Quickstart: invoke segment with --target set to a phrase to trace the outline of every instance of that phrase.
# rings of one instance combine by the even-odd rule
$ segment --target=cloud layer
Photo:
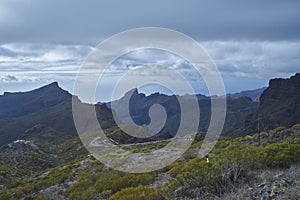
[[[266,79],[274,77],[286,77],[300,70],[300,42],[282,41],[271,42],[269,41],[259,42],[239,41],[215,41],[213,42],[203,42],[202,44],[216,63],[223,74],[239,77],[262,78]]]
[[[110,0],[112,1],[93,0],[86,2],[77,0],[63,1],[55,1],[51,0],[37,1],[30,0],[24,1],[15,0],[7,1],[0,1],[0,92],[25,90],[34,88],[52,81],[59,81],[62,87],[72,91],[73,83],[81,64],[91,50],[100,42],[112,35],[129,29],[141,27],[162,27],[177,30],[193,38],[201,43],[218,66],[224,78],[225,85],[230,93],[243,89],[250,89],[266,85],[269,79],[275,77],[287,77],[299,70],[300,40],[300,1],[296,0],[254,0],[250,1],[230,0],[225,1],[211,0],[199,0],[183,1],[175,0],[157,1],[142,1],[138,0],[126,1]],[[179,71],[184,74],[199,87],[199,92],[204,91],[204,86],[199,85],[193,71],[189,70],[187,63],[171,55],[160,53],[140,51],[123,57],[114,64],[108,71],[107,76],[113,77],[122,74],[124,70],[153,65],[162,66],[168,66]]]
[[[234,40],[238,39],[255,40],[300,40],[300,1],[294,0],[288,0],[284,1],[280,0],[253,0],[249,1],[229,0],[225,1],[209,0],[198,0],[184,1],[172,0],[160,1],[156,0],[148,1],[133,0],[131,1],[119,1],[115,0],[107,1],[92,0],[87,2],[77,0],[67,1],[54,1],[50,0],[38,1],[29,0],[25,1],[4,1],[0,1],[0,44],[16,42],[24,42],[29,43],[33,42],[46,43],[75,44],[86,44],[95,45],[101,40],[119,32],[138,27],[153,26],[170,28],[182,32],[199,40]]]
[[[88,46],[68,45],[40,44],[22,44],[14,43],[12,44],[6,44],[0,46],[0,73],[2,77],[6,76],[12,76],[16,77],[16,80],[34,80],[33,77],[37,79],[37,76],[45,76],[49,75],[58,76],[64,74],[65,77],[69,75],[74,76],[83,60],[91,50],[92,48]],[[18,77],[29,77],[23,79]],[[0,79],[3,81],[8,79]]]
[[[206,41],[200,43],[208,53],[216,64],[224,78],[226,89],[230,92],[238,91],[240,89],[252,89],[266,85],[270,78],[279,77],[288,77],[299,70],[300,60],[300,42],[281,41]],[[10,90],[10,88],[21,90],[38,86],[54,81],[59,81],[62,86],[72,92],[72,86],[80,66],[89,53],[93,50],[93,47],[84,45],[68,45],[11,43],[13,44],[5,44],[0,46],[0,93]],[[199,88],[197,92],[205,93],[205,86],[186,61],[175,55],[159,50],[139,50],[123,56],[112,64],[107,70],[105,75],[108,80],[116,79],[129,70],[151,66],[168,67],[177,71],[185,76]],[[238,80],[244,80],[244,84],[237,84],[234,83]],[[151,75],[159,78],[160,74],[155,72]],[[108,86],[106,90],[112,90]],[[240,85],[240,88],[236,86]]]

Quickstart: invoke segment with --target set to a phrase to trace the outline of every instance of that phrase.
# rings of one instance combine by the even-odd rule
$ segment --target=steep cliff
[[[258,109],[256,113],[248,116],[245,125],[245,131],[254,133],[257,129],[258,120],[259,118],[260,123],[259,123],[262,130],[267,130],[275,128],[279,126],[284,126],[289,127],[295,124],[300,122],[300,73],[298,73],[293,76],[287,79],[278,78],[270,80],[269,86],[262,94],[260,98],[260,104]]]

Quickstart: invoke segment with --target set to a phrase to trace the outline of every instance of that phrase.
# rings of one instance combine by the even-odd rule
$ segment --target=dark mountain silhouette
[[[280,126],[284,126],[289,127],[300,122],[300,73],[298,73],[293,76],[287,79],[277,78],[269,81],[269,86],[262,94],[260,98],[260,104],[257,112],[248,116],[245,125],[245,131],[249,133],[255,133],[257,130],[258,118],[260,122],[261,132],[262,130],[266,131]]]
[[[64,136],[73,137],[77,135],[76,129],[74,124],[72,112],[72,95],[60,88],[56,82],[55,82],[38,89],[27,92],[6,93],[0,96],[0,145],[19,139],[24,135],[27,130],[37,125],[42,125],[50,128],[56,131],[57,137]],[[103,117],[102,114],[109,115],[110,111],[106,106],[96,105],[96,109],[98,117],[105,125],[105,127],[112,126],[113,122],[109,120],[113,117]],[[73,97],[79,101],[80,102],[79,98]]]
[[[57,137],[73,137],[78,135],[74,125],[72,110],[72,97],[74,97],[78,102],[84,106],[95,106],[97,117],[103,129],[115,126],[110,107],[112,103],[95,105],[87,104],[82,104],[78,98],[73,96],[66,91],[60,88],[58,84],[55,82],[45,86],[29,92],[6,93],[0,96],[0,145],[14,141],[23,137],[27,130],[38,125],[52,129],[57,135]],[[129,101],[130,112],[130,116],[135,124],[142,125],[150,123],[149,110],[152,105],[159,104],[165,108],[167,115],[167,120],[165,125],[159,133],[154,137],[163,138],[169,138],[175,135],[179,126],[181,117],[180,108],[177,98],[180,98],[188,103],[190,100],[190,95],[178,96],[174,95],[170,96],[158,93],[153,94],[149,96],[145,96],[145,94],[138,93],[137,89],[133,89],[127,93],[119,100],[113,102],[117,109],[125,106],[121,103],[125,100]],[[248,115],[256,111],[258,103],[253,101],[248,97],[229,97],[227,100],[227,116],[222,134],[231,136],[239,133],[243,126],[245,120]],[[202,95],[197,95],[200,111],[199,132],[205,132],[210,122],[211,112],[211,104],[210,97]],[[124,138],[128,138],[128,141],[140,141],[123,134]],[[120,115],[119,118],[126,123],[127,119]],[[122,133],[118,132],[118,138],[122,137]]]
[[[4,95],[0,96],[0,118],[5,118],[20,117],[32,113],[48,108],[61,103],[67,100],[71,100],[71,95],[66,91],[60,89],[57,82],[55,82],[35,90],[28,92],[21,92],[13,93],[5,92]]]
[[[150,107],[156,104],[160,104],[165,108],[167,115],[167,119],[166,123],[164,127],[156,136],[166,138],[173,137],[176,133],[178,129],[180,122],[181,117],[180,110],[180,106],[178,102],[177,98],[181,98],[183,102],[187,103],[190,99],[190,95],[178,96],[174,95],[170,96],[163,94],[156,93],[149,96],[145,96],[145,94],[139,93],[137,89],[133,89],[125,94],[120,100],[113,102],[114,107],[112,109],[122,109],[126,108],[126,102],[129,102],[129,109],[131,118],[136,124],[140,125],[149,124],[150,122],[149,111]],[[255,112],[258,106],[258,103],[253,101],[248,97],[240,97],[232,98],[228,97],[227,100],[227,114],[224,127],[222,134],[225,135],[233,135],[237,132],[240,131],[244,124],[246,117],[250,114]],[[198,102],[200,111],[200,118],[199,129],[198,131],[202,132],[206,132],[210,122],[211,112],[211,102],[210,98],[203,95],[197,95]],[[121,120],[126,122],[130,120],[128,116],[118,116]],[[111,108],[111,102],[107,105]]]

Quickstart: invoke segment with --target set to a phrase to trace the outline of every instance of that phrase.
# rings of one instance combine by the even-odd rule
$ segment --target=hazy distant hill
[[[254,101],[258,101],[260,97],[263,92],[267,87],[263,87],[258,89],[252,90],[247,90],[239,92],[239,93],[230,94],[226,95],[231,98],[235,98],[245,96],[250,98]]]

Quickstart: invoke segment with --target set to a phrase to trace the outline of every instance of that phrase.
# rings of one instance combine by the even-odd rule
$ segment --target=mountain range
[[[73,121],[72,110],[72,95],[68,92],[59,87],[58,83],[55,82],[34,90],[26,92],[11,93],[7,92],[0,96],[0,145],[6,144],[25,137],[27,131],[38,124],[56,131],[58,137],[65,136],[72,137],[77,135],[76,129]],[[128,98],[127,94],[131,93],[130,106],[131,116],[134,122],[139,125],[148,124],[150,120],[148,113],[150,107],[155,104],[160,104],[164,106],[167,111],[168,116],[166,125],[156,137],[168,138],[173,137],[177,130],[180,118],[180,108],[175,95],[171,96],[157,93],[148,96],[138,93],[137,89],[133,89],[133,93],[129,92],[120,99]],[[243,123],[243,119],[249,114],[255,111],[258,104],[247,97],[230,97],[228,100],[228,114],[223,133],[229,134],[239,128]],[[199,102],[199,107],[201,110],[201,118],[199,131],[205,132],[208,126],[210,118],[210,97],[202,95],[197,95]],[[115,125],[109,105],[97,104],[88,106],[95,106],[99,122],[106,128],[111,127]],[[127,137],[129,141],[137,141],[122,132],[119,137]],[[182,97],[188,101],[188,96]],[[79,99],[76,97],[74,98],[80,103]]]
[[[11,93],[7,92],[0,96],[0,145],[6,144],[25,137],[27,131],[37,125],[49,128],[55,131],[59,138],[61,136],[73,137],[77,135],[72,113],[72,96],[80,103],[79,99],[68,92],[59,87],[58,83],[56,82],[28,92],[23,92]],[[299,122],[300,117],[299,115],[300,111],[299,86],[300,75],[298,73],[289,79],[272,79],[267,89],[262,88],[251,91],[244,91],[239,93],[227,95],[227,115],[222,135],[235,137],[247,134],[254,134],[256,131],[258,114],[265,129],[270,129],[279,126],[290,126]],[[150,120],[148,113],[151,106],[157,104],[164,106],[167,114],[167,120],[165,126],[155,137],[162,138],[169,138],[173,137],[177,130],[180,122],[180,108],[177,99],[178,96],[156,93],[149,96],[139,93],[137,89],[133,89],[124,95],[121,99],[114,102],[117,108],[122,106],[122,100],[130,98],[129,104],[130,110],[130,116],[137,125],[149,124]],[[205,132],[209,124],[211,112],[210,107],[211,106],[210,97],[199,94],[197,95],[200,112],[199,132]],[[95,107],[98,119],[104,129],[113,127],[116,125],[112,116],[111,103],[104,104],[88,105]],[[127,141],[122,140],[125,143],[129,141],[133,142],[138,141],[120,131],[113,137],[117,140],[127,136]],[[180,96],[185,101],[189,101],[189,95]],[[262,96],[258,102],[260,94]]]
[[[138,89],[133,89],[125,94],[122,98],[114,102],[114,109],[121,110],[126,107],[126,104],[129,100],[129,108],[130,116],[118,116],[118,117],[124,121],[129,121],[128,117],[130,117],[138,125],[150,124],[150,118],[148,114],[150,107],[156,104],[162,105],[166,109],[167,119],[164,128],[155,136],[166,139],[174,136],[178,129],[180,123],[181,117],[180,107],[178,99],[184,103],[189,104],[190,99],[189,95],[180,96],[174,95],[170,96],[163,94],[157,93],[147,96],[142,93],[138,93]],[[255,112],[258,106],[258,101],[252,101],[248,96],[239,96],[236,93],[236,97],[227,97],[227,113],[224,128],[222,134],[230,136],[235,134],[244,125],[244,121],[248,115]],[[210,122],[211,116],[211,98],[203,95],[197,95],[198,102],[200,113],[199,132],[206,132]],[[107,107],[111,107],[110,102]],[[211,97],[214,98],[223,98],[221,97]]]

